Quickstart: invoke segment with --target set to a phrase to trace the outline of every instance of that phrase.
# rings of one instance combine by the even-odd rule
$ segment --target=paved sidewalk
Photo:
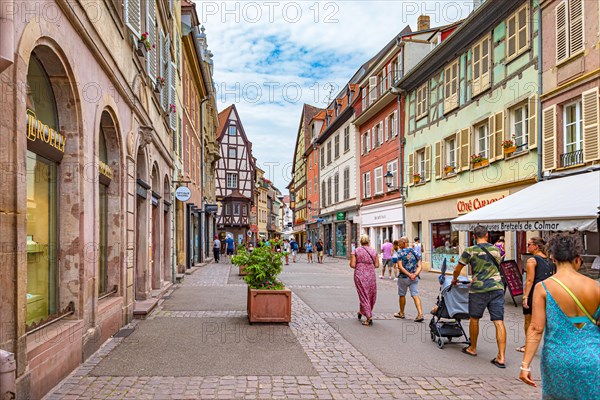
[[[247,324],[245,308],[245,285],[239,277],[235,266],[221,264],[209,265],[186,277],[170,298],[163,301],[147,320],[132,322],[129,336],[111,338],[99,351],[48,395],[47,399],[333,399],[393,398],[412,399],[518,399],[539,398],[542,393],[519,382],[517,378],[521,355],[513,350],[523,338],[521,312],[507,302],[507,322],[510,337],[507,352],[507,370],[499,370],[489,362],[495,355],[493,332],[483,319],[478,358],[468,357],[460,352],[461,345],[452,343],[440,350],[430,340],[427,324],[395,319],[392,315],[398,308],[395,281],[378,279],[378,300],[375,310],[373,327],[364,327],[356,320],[357,298],[347,260],[329,260],[324,264],[297,263],[285,267],[281,278],[294,293],[291,325]],[[430,309],[438,293],[437,275],[424,273],[420,288],[425,310]],[[414,319],[414,304],[407,298],[407,316]]]

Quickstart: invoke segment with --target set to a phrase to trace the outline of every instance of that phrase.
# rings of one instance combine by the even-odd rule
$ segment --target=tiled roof
[[[217,133],[218,133],[218,137],[219,139],[222,135],[224,127],[232,110],[234,106],[233,104],[232,104],[218,114],[219,126]]]

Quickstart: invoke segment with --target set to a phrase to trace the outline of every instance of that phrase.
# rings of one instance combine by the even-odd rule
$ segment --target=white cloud
[[[430,14],[432,27],[442,25],[466,18],[472,8],[472,1],[343,1],[202,1],[197,3],[197,11],[206,29],[209,46],[214,54],[215,76],[220,110],[235,102],[247,135],[253,143],[253,152],[261,167],[273,163],[280,167],[266,168],[268,177],[284,192],[288,183],[296,136],[303,103],[324,107],[329,97],[329,81],[339,88],[346,84],[360,66],[374,55],[408,24],[416,31],[416,18],[421,14]]]

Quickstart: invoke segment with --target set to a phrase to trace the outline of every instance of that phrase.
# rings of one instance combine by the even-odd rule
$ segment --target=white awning
[[[494,231],[568,231],[573,230],[597,232],[600,207],[600,171],[594,171],[571,176],[542,181],[520,191],[477,210],[457,218],[452,221],[453,230],[462,231],[470,231],[477,225],[483,225]]]

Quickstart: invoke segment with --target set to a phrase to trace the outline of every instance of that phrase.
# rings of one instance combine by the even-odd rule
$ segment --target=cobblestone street
[[[506,321],[509,335],[507,351],[507,370],[499,370],[489,362],[495,355],[494,331],[487,328],[491,321],[482,320],[477,358],[468,357],[460,352],[461,344],[450,343],[440,350],[429,338],[428,320],[421,324],[411,321],[416,315],[411,299],[407,300],[407,320],[397,320],[392,317],[398,306],[395,281],[378,280],[378,294],[373,327],[362,327],[356,319],[357,299],[350,270],[345,260],[330,260],[323,265],[299,263],[285,266],[281,278],[293,292],[292,321],[289,326],[248,324],[245,309],[246,286],[237,275],[237,267],[224,264],[209,265],[188,276],[169,297],[163,300],[147,320],[137,320],[122,330],[122,337],[113,337],[91,358],[47,395],[47,399],[281,399],[349,399],[382,398],[431,399],[514,399],[539,398],[542,393],[519,382],[517,378],[521,355],[513,350],[523,337],[521,312],[507,298]],[[430,310],[438,293],[437,275],[425,273],[420,285],[425,310]],[[536,360],[534,374],[539,371]]]

